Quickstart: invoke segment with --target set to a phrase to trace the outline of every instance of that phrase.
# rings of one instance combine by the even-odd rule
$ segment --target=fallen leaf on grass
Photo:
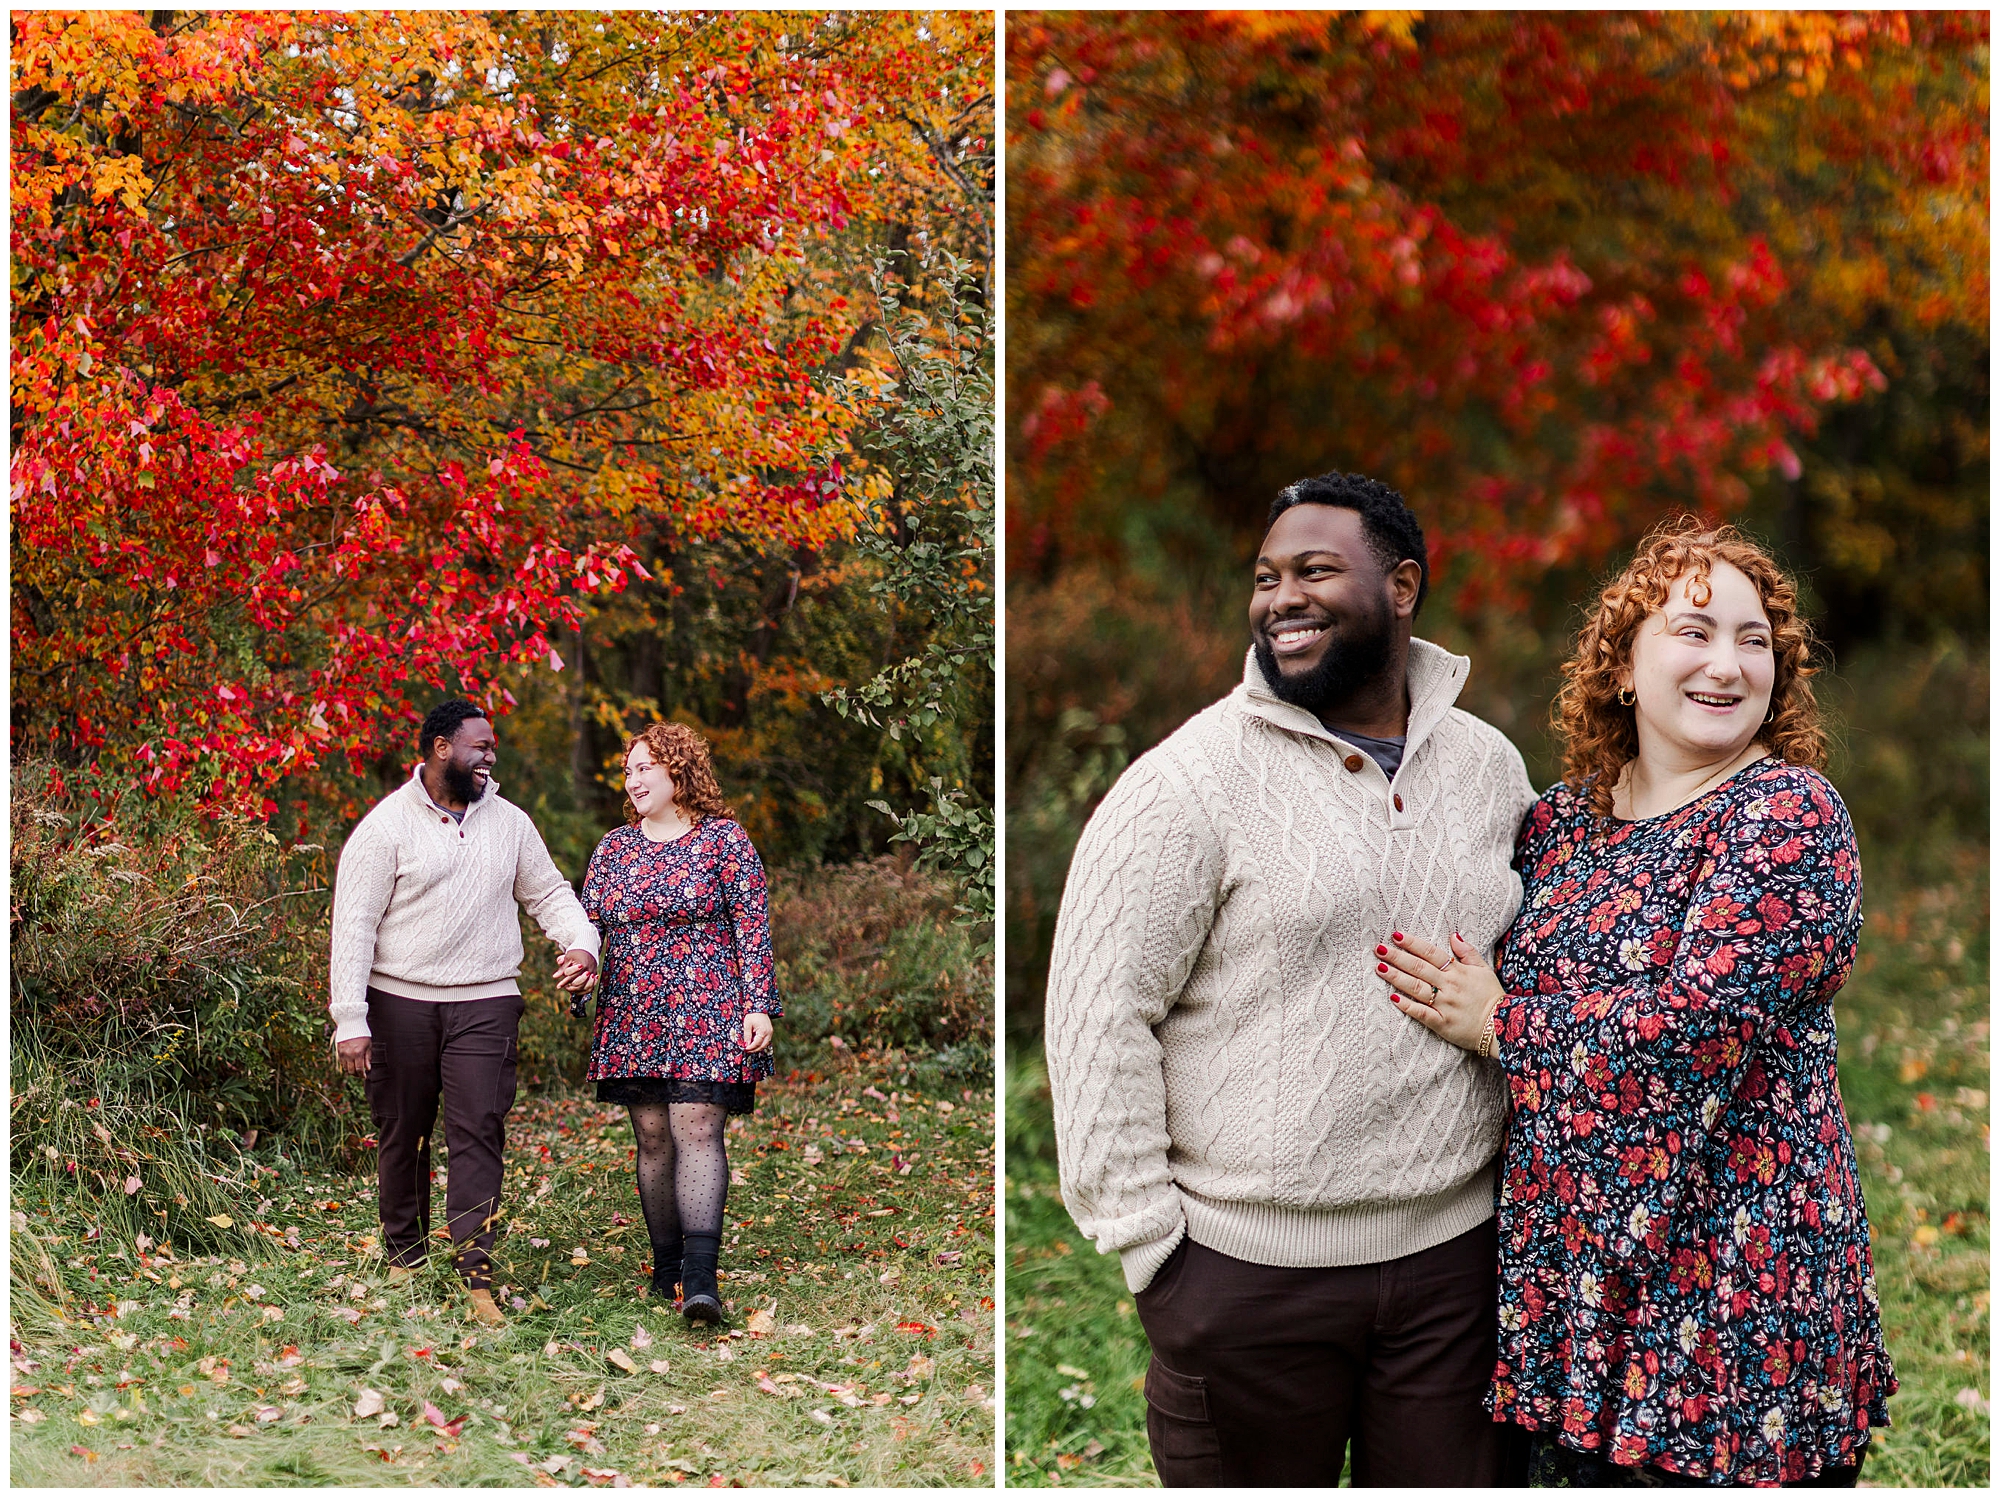
[[[19,1421],[24,1424],[31,1424],[40,1422],[47,1418],[44,1412],[38,1409],[29,1408],[19,1412]]]
[[[87,1426],[94,1426],[101,1423],[101,1416],[95,1411],[87,1409],[79,1412],[76,1418],[80,1424]]]
[[[354,1402],[354,1419],[363,1420],[372,1415],[382,1414],[382,1392],[378,1389],[363,1389]]]
[[[747,1318],[746,1329],[752,1337],[768,1337],[776,1331],[775,1319],[769,1310],[757,1309]]]
[[[637,1373],[637,1367],[630,1355],[621,1349],[613,1348],[605,1353],[606,1361],[626,1373]]]
[[[233,1226],[233,1219],[227,1214],[218,1214],[205,1219],[219,1228],[227,1229]]]
[[[279,1367],[295,1367],[301,1365],[305,1360],[296,1345],[285,1345],[278,1360]]]
[[[934,1262],[941,1266],[949,1267],[958,1265],[963,1257],[963,1251],[940,1251],[934,1255]]]
[[[805,1391],[794,1384],[780,1386],[774,1383],[767,1373],[759,1371],[756,1377],[757,1387],[763,1392],[783,1398],[795,1398],[804,1397]]]
[[[654,1339],[644,1326],[640,1325],[635,1330],[631,1339],[631,1346],[636,1350],[642,1350],[653,1345]]]
[[[784,1329],[786,1335],[796,1337],[809,1337],[817,1335],[811,1326],[801,1323],[787,1325]]]
[[[99,1458],[97,1453],[80,1445],[71,1445],[70,1454],[82,1458],[87,1464],[94,1462]]]
[[[229,1437],[237,1439],[245,1438],[252,1433],[251,1429],[240,1424],[232,1424],[227,1427],[226,1433]]]
[[[936,1327],[927,1324],[920,1321],[904,1321],[897,1324],[896,1330],[905,1333],[930,1337],[936,1334]]]
[[[261,1424],[275,1422],[282,1417],[282,1408],[274,1406],[257,1406],[254,1411],[256,1423]]]
[[[664,1359],[655,1359],[648,1363],[649,1371],[657,1374],[664,1375],[670,1372],[670,1366],[668,1361]]]

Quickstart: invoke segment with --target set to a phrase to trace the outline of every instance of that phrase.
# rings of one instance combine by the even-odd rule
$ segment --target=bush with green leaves
[[[993,700],[994,390],[991,316],[969,265],[943,253],[927,270],[928,304],[878,262],[873,280],[892,377],[885,385],[872,367],[848,372],[835,386],[858,416],[852,444],[869,466],[849,489],[863,516],[853,551],[881,569],[871,589],[887,608],[919,621],[920,648],[890,662],[863,686],[829,691],[824,698],[843,717],[859,718],[900,742],[906,735],[924,747],[928,804],[908,809],[871,801],[896,827],[892,842],[912,844],[924,866],[946,873],[958,884],[961,921],[983,927],[993,920],[995,828],[987,753]]]

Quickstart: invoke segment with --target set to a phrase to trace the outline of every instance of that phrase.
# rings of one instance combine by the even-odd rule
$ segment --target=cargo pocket
[[[1218,1486],[1222,1483],[1220,1436],[1211,1420],[1206,1380],[1170,1370],[1155,1356],[1151,1359],[1144,1381],[1149,1442],[1159,1476],[1167,1486]]]
[[[497,1072],[494,1114],[498,1117],[505,1117],[510,1111],[516,1097],[518,1072],[518,1041],[514,1038],[507,1038]]]
[[[400,1110],[394,1073],[387,1059],[387,1049],[378,1035],[373,1041],[369,1068],[364,1077],[364,1091],[378,1136],[382,1135],[399,1117]]]

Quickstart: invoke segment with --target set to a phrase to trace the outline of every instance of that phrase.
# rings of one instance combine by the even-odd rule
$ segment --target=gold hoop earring
[[[1617,700],[1621,706],[1630,707],[1636,705],[1636,694],[1631,687],[1621,687],[1617,694]]]
[[[1775,698],[1773,698],[1763,722],[1767,727],[1774,721],[1777,709]]]

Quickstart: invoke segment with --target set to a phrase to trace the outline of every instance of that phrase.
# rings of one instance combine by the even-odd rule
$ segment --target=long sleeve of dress
[[[1595,1202],[1580,1202],[1570,1251],[1601,1258],[1610,1277],[1634,1282],[1660,1254],[1663,1235],[1717,1122],[1743,1089],[1764,1085],[1761,1068],[1745,1064],[1761,1042],[1797,1022],[1804,999],[1843,983],[1853,958],[1860,919],[1860,878],[1852,827],[1841,804],[1803,780],[1738,806],[1705,829],[1682,924],[1624,944],[1632,981],[1612,988],[1509,993],[1499,1006],[1500,1057],[1509,1077],[1517,1127],[1591,1139],[1598,1168],[1589,1174]],[[1563,845],[1541,846],[1532,820],[1522,840],[1522,861],[1542,885],[1559,876]],[[1781,1166],[1769,1145],[1745,1138],[1729,1151],[1724,1169],[1770,1176]],[[1645,890],[1605,889],[1603,910],[1626,899],[1620,917],[1648,897]]]
[[[1185,1232],[1185,1214],[1170,1165],[1164,1054],[1154,1030],[1180,996],[1212,926],[1221,890],[1212,851],[1191,827],[1186,798],[1143,764],[1127,771],[1092,816],[1072,858],[1058,919],[1047,986],[1046,1049],[1064,1199],[1081,1232],[1105,1253],[1120,1252],[1129,1288],[1144,1289]]]
[[[762,862],[746,831],[732,822],[725,825],[722,851],[717,861],[716,880],[726,902],[740,966],[740,981],[748,1012],[762,1012],[774,1018],[783,1016],[783,1003],[775,982],[775,964],[768,917],[768,881]]]
[[[601,841],[590,857],[583,883],[580,900],[586,918],[598,929],[601,941],[604,921],[604,898],[607,881],[607,850],[609,838]]]

